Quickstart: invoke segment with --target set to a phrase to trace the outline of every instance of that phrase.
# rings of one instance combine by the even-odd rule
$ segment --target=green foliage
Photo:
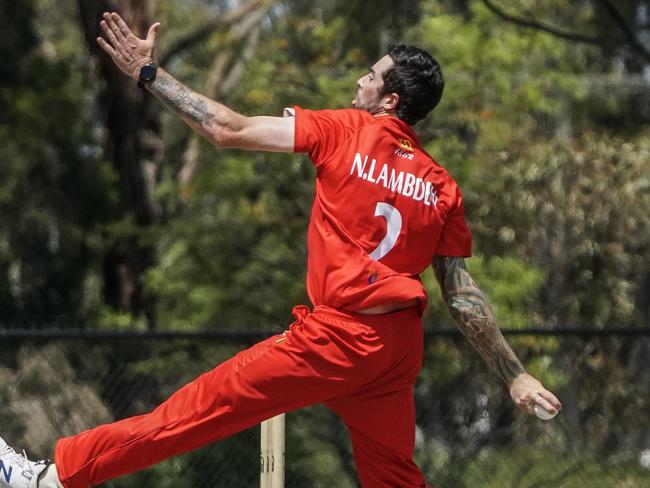
[[[352,454],[347,433],[338,417],[321,405],[290,413],[286,418],[287,428],[286,451],[286,458],[293,460],[286,465],[286,477],[292,486],[306,486],[321,487],[334,486],[344,488],[351,488],[357,486],[356,481],[357,477],[353,467]]]
[[[0,227],[0,272],[4,277],[0,282],[0,303],[4,322],[60,322],[64,327],[71,320],[92,316],[90,308],[97,305],[98,300],[90,300],[84,287],[85,280],[95,273],[101,247],[96,239],[98,228],[113,203],[111,196],[112,175],[96,152],[92,136],[92,126],[85,102],[86,81],[74,68],[71,62],[74,58],[72,54],[57,51],[57,44],[50,42],[46,48],[40,45],[34,25],[34,2],[21,2],[2,15],[2,31],[12,33],[0,45],[0,56],[3,60],[3,70],[8,70],[0,89],[0,198],[0,207],[3,217]]]
[[[516,329],[532,327],[535,321],[528,311],[533,307],[534,301],[544,281],[544,274],[541,269],[524,263],[512,257],[486,257],[482,255],[478,255],[466,260],[470,273],[488,299],[498,324],[503,328]],[[437,281],[432,271],[428,270],[423,276],[423,281],[428,291],[431,303],[426,315],[427,319],[435,324],[441,321],[451,323],[451,318],[442,299]]]
[[[430,130],[439,136],[431,143],[430,150],[463,182],[476,164],[488,153],[527,141],[534,134],[560,124],[570,101],[580,89],[574,65],[570,61],[571,45],[545,34],[530,32],[524,36],[518,28],[499,23],[480,1],[472,1],[466,12],[446,11],[432,2],[427,5],[421,24],[414,35],[416,41],[430,50],[441,64],[447,81],[443,100],[423,129]],[[540,127],[542,120],[546,127]]]
[[[519,488],[530,488],[542,486],[551,486],[559,488],[572,488],[583,485],[588,480],[594,480],[595,486],[609,486],[626,488],[646,486],[650,480],[650,474],[629,461],[615,464],[604,464],[596,459],[578,455],[568,456],[556,451],[552,446],[541,446],[533,444],[517,450],[500,449],[494,450],[486,449],[467,465],[459,466],[459,470],[462,474],[460,479],[455,479],[453,485],[460,488],[479,486],[483,488],[501,488],[507,486],[515,486]],[[444,474],[435,479],[444,487],[446,478]]]
[[[478,257],[469,262],[469,271],[482,289],[485,289],[493,306],[495,316],[500,324],[504,327],[515,329],[527,328],[531,326],[531,319],[527,311],[532,305],[533,299],[544,280],[544,275],[541,269],[529,266],[510,257],[495,257],[488,260]]]
[[[161,265],[151,270],[147,279],[149,289],[164,298],[161,304],[166,325],[174,328],[191,326],[253,328],[283,327],[288,323],[290,306],[299,301],[305,301],[304,278],[306,216],[311,189],[307,182],[312,169],[298,161],[286,161],[287,157],[246,155],[217,155],[223,158],[217,163],[206,161],[190,190],[182,212],[187,216],[165,226],[164,237],[159,243]]]
[[[476,213],[480,218],[474,228],[482,245],[495,254],[510,253],[523,256],[546,271],[547,281],[540,298],[540,311],[545,322],[562,324],[601,325],[626,323],[639,318],[636,302],[639,298],[637,291],[649,262],[650,222],[646,210],[650,204],[650,193],[648,139],[643,135],[636,140],[625,141],[619,138],[588,133],[575,141],[554,140],[548,143],[533,145],[522,151],[505,152],[489,166],[490,181],[482,177],[492,198],[489,202],[481,201]]]

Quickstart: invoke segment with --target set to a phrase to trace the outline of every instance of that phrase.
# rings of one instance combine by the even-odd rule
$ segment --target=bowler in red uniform
[[[285,117],[246,117],[189,89],[154,63],[154,47],[159,24],[152,25],[145,40],[137,38],[116,13],[105,13],[101,25],[106,35],[97,42],[124,72],[178,113],[189,125],[217,146],[264,151],[308,153],[317,170],[315,195],[308,232],[307,290],[313,307],[297,306],[293,312],[295,320],[284,333],[261,342],[192,381],[150,413],[105,425],[56,442],[55,463],[31,462],[0,441],[0,458],[8,475],[0,479],[0,486],[15,488],[87,488],[236,433],[275,415],[322,402],[341,417],[350,433],[358,475],[363,488],[425,488],[426,480],[413,461],[415,425],[413,387],[421,367],[423,340],[421,316],[428,300],[419,275],[432,264],[447,305],[459,328],[491,368],[504,380],[516,405],[532,415],[535,403],[553,414],[562,407],[557,398],[526,372],[500,332],[482,294],[467,272],[463,259],[471,255],[471,234],[465,220],[462,194],[451,176],[423,150],[412,125],[426,116],[440,101],[444,85],[441,68],[430,54],[414,46],[395,45],[359,81],[352,109],[311,111],[296,107],[286,110]]]

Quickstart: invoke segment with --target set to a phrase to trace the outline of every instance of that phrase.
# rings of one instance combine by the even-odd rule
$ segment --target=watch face
[[[152,64],[147,64],[141,68],[140,75],[140,80],[145,81],[150,81],[154,79],[156,74],[157,66],[156,66]]]

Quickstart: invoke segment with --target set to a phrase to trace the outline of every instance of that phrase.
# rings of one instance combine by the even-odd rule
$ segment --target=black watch
[[[145,84],[154,81],[156,77],[158,67],[155,63],[151,62],[144,65],[141,69],[139,74],[139,78],[137,83],[140,88],[144,88]]]

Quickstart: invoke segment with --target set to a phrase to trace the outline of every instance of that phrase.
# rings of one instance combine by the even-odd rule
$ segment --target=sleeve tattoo
[[[444,300],[459,329],[489,366],[498,373],[508,386],[516,377],[526,371],[514,352],[508,344],[499,329],[483,294],[471,277],[465,265],[464,259],[459,257],[453,257],[435,256],[432,265],[441,287]]]
[[[168,106],[182,116],[199,125],[209,129],[212,125],[216,115],[209,110],[208,104],[203,97],[197,94],[173,78],[166,76],[158,76],[150,86],[150,90],[162,101]]]

